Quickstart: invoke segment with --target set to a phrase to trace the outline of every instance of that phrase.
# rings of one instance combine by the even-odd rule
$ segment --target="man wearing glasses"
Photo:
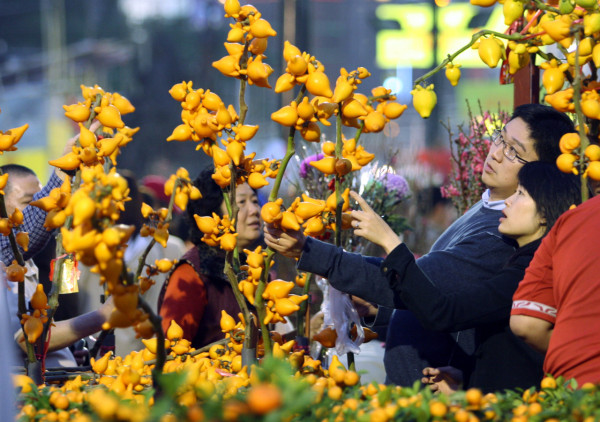
[[[503,239],[497,229],[504,205],[504,200],[514,193],[518,184],[517,174],[524,163],[535,160],[554,162],[560,153],[559,141],[563,134],[574,131],[573,122],[565,115],[545,105],[527,104],[516,108],[510,120],[500,132],[494,135],[482,172],[482,180],[488,188],[484,193],[481,200],[450,226],[433,245],[429,253],[415,261],[432,283],[443,292],[459,292],[462,286],[490,278],[498,272],[514,252],[514,247]],[[265,225],[265,241],[269,247],[289,257],[298,258],[298,268],[327,278],[333,287],[378,305],[379,310],[372,325],[377,326],[387,325],[386,346],[384,360],[388,383],[409,386],[421,379],[423,367],[455,366],[468,377],[476,347],[472,330],[453,333],[444,333],[425,330],[411,312],[403,309],[403,303],[395,303],[388,276],[389,269],[382,265],[381,259],[348,253],[329,244],[305,236],[300,232],[284,232],[271,225]],[[393,259],[394,251],[387,258]]]

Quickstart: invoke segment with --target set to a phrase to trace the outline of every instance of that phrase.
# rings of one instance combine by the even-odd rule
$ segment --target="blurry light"
[[[219,0],[217,1],[221,4],[224,4],[225,2],[225,0]]]
[[[450,2],[450,0],[435,0],[435,4],[439,7],[443,7],[447,6]]]
[[[401,93],[404,87],[402,80],[396,77],[389,77],[384,80],[382,85],[387,89],[390,89],[392,94],[396,94]]]

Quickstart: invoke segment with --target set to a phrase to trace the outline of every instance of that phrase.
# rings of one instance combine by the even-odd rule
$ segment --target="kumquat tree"
[[[176,321],[164,333],[160,318],[142,296],[158,273],[169,273],[176,263],[169,259],[145,262],[155,242],[166,246],[174,205],[185,211],[189,202],[203,197],[185,168],[179,168],[164,185],[164,193],[170,197],[169,207],[155,209],[145,202],[140,210],[146,221],[139,234],[152,239],[134,270],[128,269],[123,257],[134,227],[117,223],[131,190],[116,168],[119,155],[139,129],[127,127],[121,117],[136,110],[124,96],[82,84],[80,102],[64,106],[66,116],[79,126],[79,135],[71,152],[49,163],[70,175],[61,186],[31,204],[46,212],[45,228],[57,231],[57,257],[49,299],[39,287],[31,300],[32,310],[27,310],[23,287],[19,284],[19,310],[27,351],[26,372],[12,376],[18,395],[18,420],[23,421],[325,421],[449,420],[457,421],[502,420],[521,421],[596,420],[600,418],[598,386],[549,377],[530,389],[484,394],[476,388],[447,395],[435,393],[417,383],[411,387],[361,383],[361,368],[343,364],[335,355],[327,365],[269,330],[269,326],[299,312],[302,321],[311,276],[299,273],[294,281],[269,278],[275,253],[272,249],[244,250],[246,261],[242,265],[237,247],[237,220],[236,187],[245,182],[255,189],[271,189],[260,213],[265,223],[317,237],[328,233],[339,247],[348,224],[350,176],[369,164],[376,156],[368,151],[368,135],[381,131],[408,108],[383,86],[360,93],[361,83],[371,75],[365,67],[335,69],[331,80],[320,60],[285,40],[282,54],[286,70],[275,79],[267,59],[268,41],[279,34],[254,6],[236,0],[224,0],[224,15],[231,22],[225,45],[226,55],[212,62],[214,69],[239,84],[239,103],[227,105],[216,92],[186,80],[165,88],[181,109],[181,123],[173,129],[166,142],[195,142],[198,153],[211,157],[215,170],[212,178],[221,189],[227,212],[222,216],[193,216],[207,246],[226,251],[225,273],[242,313],[238,315],[221,314],[220,327],[226,338],[199,349],[193,348]],[[434,86],[426,82],[434,73],[444,70],[452,86],[460,82],[460,53],[475,47],[482,61],[494,69],[500,62],[510,76],[539,59],[546,102],[558,110],[573,113],[579,132],[563,136],[557,165],[562,171],[580,174],[585,187],[589,178],[600,181],[600,148],[598,144],[600,109],[597,74],[600,58],[600,10],[597,2],[585,0],[552,2],[503,0],[506,33],[482,29],[432,71],[415,81],[412,93],[413,105],[422,118],[428,118],[437,102]],[[103,330],[133,327],[146,346],[123,357],[109,353],[91,359],[91,370],[68,373],[57,382],[44,378],[43,357],[68,259],[92,267],[114,308]],[[292,91],[294,100],[270,114],[272,120],[287,129],[287,150],[281,159],[262,159],[252,150],[253,140],[261,129],[247,119],[246,95],[249,90],[272,90],[277,94]],[[321,173],[332,190],[323,198],[304,194],[286,203],[279,191],[287,168],[300,144],[317,145],[322,154],[308,164]],[[6,213],[3,190],[9,175],[0,175],[0,234],[9,237],[15,260],[7,269],[7,280],[22,283],[25,272],[22,252],[28,249],[28,234],[18,229],[23,222],[22,212]],[[0,133],[0,152],[11,153],[28,125]],[[335,347],[335,332],[319,336],[325,347]],[[334,125],[335,139],[327,140],[320,128]],[[476,5],[489,8],[496,0],[471,0]],[[303,290],[301,295],[291,293],[295,286]]]

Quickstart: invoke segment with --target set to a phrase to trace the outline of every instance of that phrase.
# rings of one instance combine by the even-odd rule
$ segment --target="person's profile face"
[[[527,244],[543,236],[546,230],[544,217],[539,213],[535,202],[526,190],[520,185],[518,185],[516,192],[504,201],[506,205],[503,211],[503,217],[500,218],[500,223],[498,227],[499,232],[517,241],[520,246]]]
[[[492,142],[486,159],[484,165],[482,175],[482,181],[490,190],[491,196],[490,200],[502,200],[507,198],[515,192],[518,184],[518,173],[523,164],[517,159],[510,160],[505,154],[506,148],[512,148],[517,152],[518,156],[527,161],[537,161],[539,158],[535,150],[535,141],[530,138],[530,132],[526,123],[519,117],[508,122],[501,132],[504,143],[506,143],[506,147],[502,144],[496,145]]]

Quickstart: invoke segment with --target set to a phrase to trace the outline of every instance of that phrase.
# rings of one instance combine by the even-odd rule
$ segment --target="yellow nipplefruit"
[[[225,16],[228,17],[232,17],[237,18],[238,13],[239,13],[241,8],[240,4],[238,0],[225,0],[224,4]]]
[[[170,340],[181,339],[183,336],[183,329],[173,320],[171,320],[170,324],[167,330],[166,335],[167,339]]]
[[[259,189],[269,184],[265,177],[262,174],[254,172],[248,176],[248,180],[247,181],[250,186],[254,189]]]
[[[81,225],[85,221],[91,218],[95,214],[96,208],[96,202],[88,196],[81,195],[76,202],[73,207],[73,225],[76,226]]]
[[[280,223],[282,228],[285,230],[291,230],[296,231],[300,229],[300,223],[298,219],[294,213],[290,211],[284,211],[282,214],[282,218]]]
[[[65,116],[76,122],[83,122],[89,118],[91,111],[89,107],[85,105],[81,104],[74,104],[72,105],[63,105],[65,112]]]
[[[49,161],[50,165],[57,167],[63,170],[67,170],[68,171],[77,169],[81,163],[78,155],[73,152],[70,152],[65,155],[57,159]]]
[[[226,251],[231,251],[235,249],[237,243],[236,239],[237,235],[237,233],[225,233],[219,240],[220,244],[220,248]]]
[[[574,166],[574,162],[577,160],[577,156],[569,153],[564,153],[559,155],[556,161],[557,166],[562,172],[567,173],[571,173],[578,174],[577,170]]]
[[[445,76],[450,82],[452,86],[457,86],[458,83],[461,76],[461,73],[459,67],[461,66],[458,64],[448,63],[446,66]]]
[[[107,105],[107,106],[100,108],[99,112],[96,117],[99,122],[104,126],[112,128],[123,128],[125,125],[121,119],[121,114],[118,108],[112,105]]]
[[[579,147],[581,141],[578,133],[565,133],[561,138],[559,142],[559,146],[562,153],[571,153],[575,149]]]
[[[385,117],[382,112],[374,111],[368,114],[364,120],[364,127],[367,132],[380,132],[384,127],[386,123]]]
[[[79,142],[82,148],[91,147],[96,147],[96,143],[97,139],[96,135],[82,124],[80,122],[79,125],[80,131]]]
[[[279,198],[273,202],[269,202],[265,203],[261,209],[261,217],[263,221],[269,224],[281,219],[282,213],[281,207],[283,203],[283,198]]]
[[[410,91],[413,97],[413,105],[422,118],[428,118],[437,103],[437,97],[434,91],[433,92],[434,85],[432,84],[425,88],[421,85],[417,85],[414,90]]]
[[[307,220],[321,213],[325,208],[325,204],[323,200],[321,204],[313,202],[302,202],[298,203],[294,213],[303,220]]]
[[[284,126],[291,126],[295,125],[296,121],[298,120],[298,116],[295,102],[292,102],[292,105],[285,106],[271,114],[271,119],[280,124]]]
[[[309,142],[319,142],[321,137],[321,131],[319,125],[312,121],[310,121],[301,127],[300,132],[302,138]]]
[[[221,314],[220,325],[222,331],[224,332],[228,332],[234,329],[236,325],[236,323],[233,317],[228,314],[225,310],[221,310]]]
[[[253,37],[262,38],[272,36],[276,36],[277,32],[271,27],[270,23],[266,20],[261,18],[254,21],[250,26],[249,30]]]
[[[329,98],[334,94],[331,90],[329,80],[327,76],[324,72],[315,71],[310,73],[308,77],[305,85],[307,90],[312,94],[316,96],[321,96]]]
[[[500,60],[501,58],[505,58],[505,48],[503,42],[497,38],[492,35],[491,37],[480,39],[478,47],[478,52],[480,57],[483,62],[491,68],[495,68]]]
[[[596,144],[590,144],[585,150],[584,155],[591,161],[599,161],[600,159],[600,146]]]
[[[190,139],[192,135],[192,132],[190,127],[186,124],[181,124],[176,127],[173,131],[171,135],[165,140],[170,141],[186,141]]]
[[[313,167],[325,174],[334,174],[336,170],[335,171],[336,157],[325,157],[320,160],[308,163]]]
[[[407,105],[405,104],[400,104],[396,102],[386,102],[386,103],[383,108],[383,114],[389,119],[395,119],[401,116],[406,109],[407,109]]]

